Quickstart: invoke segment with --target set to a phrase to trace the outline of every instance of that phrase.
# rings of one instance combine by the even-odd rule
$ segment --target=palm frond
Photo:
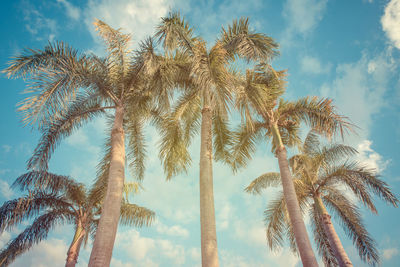
[[[228,121],[220,116],[214,113],[212,124],[213,128],[213,136],[214,160],[219,161],[230,163],[230,156],[231,158],[230,152],[228,148],[232,143],[232,134],[230,130],[229,131]]]
[[[9,242],[0,252],[0,266],[6,266],[12,263],[15,259],[17,257],[28,250],[34,245],[38,243],[42,240],[47,238],[48,232],[57,224],[70,221],[74,219],[70,214],[66,213],[61,210],[53,210],[42,215],[38,217],[35,221],[20,234],[14,239]]]
[[[268,173],[263,174],[251,182],[250,185],[245,188],[246,193],[256,194],[260,194],[261,193],[263,189],[265,189],[269,187],[273,187],[281,184],[281,178],[280,173],[272,172]]]
[[[286,103],[284,106],[282,101],[278,107],[279,117],[279,121],[292,120],[295,122],[304,122],[317,132],[330,137],[338,132],[343,137],[346,132],[353,131],[354,125],[348,121],[347,117],[337,114],[335,108],[332,103],[332,100],[327,98],[323,99],[320,99],[316,97],[305,97],[293,102]]]
[[[262,137],[264,124],[259,122],[255,122],[253,128],[245,127],[240,127],[240,129],[234,132],[232,141],[233,145],[231,149],[232,150],[231,155],[231,162],[233,170],[235,171],[242,167],[246,166],[248,161],[252,158],[252,154],[256,151],[256,142]]]
[[[124,203],[121,207],[121,213],[120,222],[125,225],[135,226],[138,227],[142,227],[143,225],[148,226],[154,221],[155,217],[155,213],[152,211],[148,209],[134,204]]]
[[[95,29],[103,40],[105,41],[109,55],[109,72],[108,74],[111,80],[118,81],[122,79],[125,75],[128,69],[130,59],[128,55],[130,51],[128,48],[131,37],[129,34],[125,34],[121,33],[120,29],[114,29],[102,21],[97,19],[94,20]],[[118,82],[114,84],[122,84]]]
[[[128,153],[127,155],[130,162],[129,167],[133,169],[132,174],[136,179],[141,180],[144,178],[144,174],[145,166],[144,162],[146,155],[145,137],[143,132],[144,130],[144,120],[137,116],[132,118],[127,122],[125,127],[128,139]]]
[[[256,61],[267,61],[271,60],[274,56],[278,55],[278,45],[272,38],[265,35],[261,33],[256,33],[249,29],[249,23],[248,18],[243,17],[238,20],[234,20],[232,24],[227,27],[227,29],[223,28],[222,29],[220,40],[223,44],[225,48],[230,54],[232,58],[236,55],[249,61],[251,60]]]
[[[66,201],[68,200],[64,197],[51,194],[47,194],[39,191],[31,193],[27,196],[5,202],[0,208],[0,232],[10,229],[17,224],[21,223],[22,221],[33,217],[38,215],[42,211],[48,209],[62,209],[66,210],[70,208],[71,204]]]
[[[155,37],[158,38],[158,42],[162,42],[164,48],[170,50],[175,49],[178,47],[182,50],[186,52],[191,52],[194,44],[198,38],[193,35],[193,30],[181,15],[177,12],[170,12],[167,17],[161,18],[161,23],[157,27]]]
[[[27,165],[28,169],[46,170],[48,166],[48,162],[57,145],[60,143],[61,139],[69,136],[77,129],[87,122],[101,114],[103,114],[106,107],[101,107],[100,99],[97,94],[87,93],[89,94],[81,94],[71,103],[66,111],[60,114],[57,119],[48,124],[43,130],[43,132],[38,144],[34,151],[33,155],[29,160]]]
[[[358,250],[360,258],[365,262],[371,265],[377,265],[379,262],[379,254],[376,245],[375,241],[370,236],[363,223],[359,209],[347,198],[343,195],[341,191],[332,189],[330,187],[328,195],[323,196],[324,204],[333,211],[335,216],[337,216],[346,234],[352,239],[353,243]]]
[[[177,119],[169,117],[165,117],[163,120],[162,125],[161,139],[159,145],[159,156],[163,164],[164,170],[167,176],[167,180],[171,179],[174,176],[181,172],[186,172],[191,162],[191,158],[187,148],[188,144],[186,137],[181,125]]]
[[[75,99],[77,91],[81,88],[97,88],[102,85],[96,84],[96,64],[92,57],[83,55],[79,57],[77,51],[60,42],[53,45],[49,44],[43,51],[39,50],[29,50],[24,54],[15,58],[10,65],[5,71],[10,77],[26,76],[30,77],[29,86],[24,93],[31,94],[19,104],[18,110],[22,112],[24,124],[32,124],[37,121],[39,129],[51,122],[58,117],[60,112],[65,108],[65,104]]]
[[[321,256],[325,266],[334,267],[338,266],[336,258],[329,242],[329,239],[323,227],[321,213],[320,215],[319,210],[314,203],[311,210],[309,214],[312,219],[311,221],[312,229],[313,234],[315,243],[316,243],[318,252],[320,256]]]

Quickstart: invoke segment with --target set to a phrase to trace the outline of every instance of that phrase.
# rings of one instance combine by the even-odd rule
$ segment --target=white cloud
[[[378,173],[382,172],[387,166],[389,164],[389,160],[383,160],[382,156],[371,148],[372,144],[372,141],[368,140],[363,140],[362,142],[358,144],[357,149],[359,153],[358,155],[357,153],[357,159],[363,164],[369,168],[373,169]]]
[[[137,260],[141,260],[145,259],[149,251],[155,248],[155,242],[152,238],[141,237],[138,231],[132,229],[132,230],[118,232],[116,239],[115,244],[119,244],[119,246],[133,258]],[[134,244],[134,246],[131,245]]]
[[[165,16],[173,4],[173,3],[166,0],[149,0],[151,1],[143,0],[134,1],[128,0],[89,0],[87,7],[84,12],[86,15],[85,22],[88,28],[95,40],[98,40],[97,34],[95,33],[93,23],[94,19],[97,18],[104,21],[111,26],[115,28],[122,28],[123,32],[132,34],[133,42],[136,44],[154,33],[154,27],[160,22],[160,17]]]
[[[297,33],[303,34],[303,35],[308,33],[315,28],[318,23],[322,20],[323,15],[326,8],[327,0],[317,1],[319,0],[288,0],[284,6],[283,15],[288,22],[288,30],[290,34]]]
[[[0,179],[0,192],[6,199],[10,199],[14,194],[13,190],[12,190],[7,182]]]
[[[311,56],[305,55],[307,56],[302,57],[300,63],[300,67],[303,72],[308,73],[315,74],[319,74],[328,73],[331,69],[332,65],[328,63],[328,64],[323,65],[318,58]]]
[[[393,42],[394,46],[400,49],[400,0],[391,0],[387,5],[385,8],[384,15],[382,16],[381,21],[382,27],[391,42]]]
[[[388,88],[388,82],[394,73],[395,64],[388,50],[374,57],[368,57],[365,53],[359,61],[351,63],[341,64],[336,68],[336,79],[330,84],[322,85],[321,92],[322,96],[333,98],[340,114],[347,116],[355,124],[361,128],[357,131],[358,135],[350,137],[354,143],[358,143],[363,140],[368,138],[370,129],[372,126],[373,115],[378,114],[382,107],[386,106],[384,95]]]
[[[168,258],[172,260],[175,264],[181,265],[185,263],[185,251],[183,246],[173,244],[171,241],[167,240],[157,240],[157,244],[159,248],[159,251]]]
[[[39,41],[44,39],[53,40],[57,31],[57,25],[56,20],[47,18],[41,13],[37,10],[35,6],[25,0],[23,3],[23,9],[24,19],[26,22],[25,26],[26,30],[34,36]]]
[[[186,238],[189,236],[189,231],[179,225],[167,226],[163,224],[159,221],[158,220],[155,226],[156,231],[162,234],[179,237]]]
[[[2,147],[4,152],[6,153],[10,152],[12,147],[9,145],[3,145]]]
[[[384,249],[382,255],[383,259],[388,260],[389,260],[395,256],[399,254],[399,250],[396,248],[387,248],[389,249]]]
[[[0,236],[0,247],[3,248],[4,248],[4,246],[8,243],[11,238],[11,234],[7,231],[3,231]]]
[[[165,262],[165,260],[172,261],[176,265],[181,265],[185,263],[185,250],[183,246],[172,242],[170,240],[162,239],[155,239],[141,236],[139,232],[133,229],[125,231],[119,231],[115,242],[116,246],[115,251],[122,251],[139,266],[158,266],[156,262],[150,261],[148,260],[162,257]],[[130,266],[128,265],[123,265],[126,263],[119,262],[119,266]],[[119,259],[113,259],[118,263]]]
[[[79,20],[81,14],[81,10],[77,7],[73,5],[69,2],[66,0],[57,0],[57,2],[62,4],[65,8],[68,16],[69,17],[74,20]]]
[[[13,264],[14,267],[37,266],[37,267],[58,266],[63,266],[65,263],[68,247],[64,241],[59,239],[49,239],[41,242],[26,253],[17,258]]]

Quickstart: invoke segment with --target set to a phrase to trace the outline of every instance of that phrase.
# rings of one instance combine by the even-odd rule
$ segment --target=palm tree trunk
[[[291,224],[294,233],[297,246],[304,267],[316,267],[318,266],[306,229],[302,216],[299,204],[295,190],[287,158],[287,153],[282,141],[277,125],[275,122],[271,128],[273,136],[273,141],[276,146],[276,155],[278,159],[285,202],[286,204]]]
[[[206,100],[202,111],[201,134],[200,165],[200,211],[201,233],[201,243],[202,265],[204,267],[219,267],[216,231],[214,202],[213,185],[212,158],[212,112]]]
[[[115,238],[120,217],[121,201],[122,203],[125,166],[125,152],[124,139],[123,122],[124,110],[122,106],[118,105],[115,111],[115,116],[114,123],[111,134],[111,156],[107,190],[98,227],[89,262],[89,267],[105,267],[110,265]]]
[[[349,258],[343,247],[341,242],[335,230],[331,221],[331,217],[328,213],[319,195],[314,197],[314,202],[322,216],[322,222],[324,230],[328,237],[329,243],[334,253],[336,258],[338,261],[340,267],[348,267],[353,266],[352,263]]]
[[[80,249],[83,239],[85,235],[85,229],[83,228],[81,223],[79,223],[76,229],[74,237],[68,250],[67,255],[66,263],[65,267],[75,267],[79,254]]]

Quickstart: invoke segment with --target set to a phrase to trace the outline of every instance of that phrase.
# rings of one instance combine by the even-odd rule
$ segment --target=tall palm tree
[[[393,206],[397,207],[399,202],[386,183],[380,179],[374,170],[366,168],[361,163],[348,159],[358,152],[350,146],[335,144],[321,147],[319,139],[315,132],[310,131],[301,148],[301,153],[294,156],[289,159],[292,172],[294,176],[294,183],[298,199],[304,214],[308,209],[313,226],[314,239],[325,264],[329,266],[353,266],[343,247],[331,221],[331,217],[327,210],[328,207],[336,216],[345,232],[353,241],[354,246],[358,249],[359,255],[362,260],[374,266],[379,263],[379,255],[375,246],[375,242],[370,236],[363,223],[357,203],[349,198],[350,191],[362,203],[373,212],[377,213],[371,194],[372,193]],[[265,220],[267,227],[267,240],[271,249],[278,247],[282,244],[285,232],[291,241],[292,249],[297,250],[293,240],[293,232],[289,222],[284,198],[282,194],[277,198],[272,200],[265,211]],[[261,193],[263,189],[280,184],[280,173],[266,173],[254,180],[245,190],[250,193]]]
[[[190,162],[190,156],[186,150],[191,138],[197,131],[200,125],[200,136],[201,140],[200,151],[200,209],[202,266],[218,266],[218,256],[215,218],[212,162],[214,148],[215,150],[214,156],[217,160],[227,156],[226,146],[229,142],[230,135],[228,130],[227,119],[232,98],[233,74],[228,69],[230,63],[234,61],[236,57],[243,58],[247,60],[267,60],[276,54],[277,44],[269,37],[249,30],[248,19],[243,18],[229,26],[227,30],[222,29],[222,35],[208,51],[206,41],[193,34],[193,30],[184,19],[177,13],[172,13],[163,19],[156,34],[166,50],[176,53],[182,53],[188,61],[190,73],[190,83],[181,95],[173,112],[164,122],[167,126],[162,126],[161,156],[168,179],[180,171],[185,170]]]
[[[155,53],[152,39],[147,39],[134,54],[129,50],[130,36],[112,28],[99,19],[94,23],[99,34],[105,41],[107,54],[104,59],[91,54],[82,54],[61,42],[50,44],[43,50],[28,50],[23,54],[14,58],[5,72],[11,77],[26,77],[30,85],[26,91],[32,95],[22,101],[19,109],[24,115],[24,121],[28,124],[36,123],[43,134],[28,164],[28,169],[46,170],[51,154],[62,139],[87,122],[103,114],[108,110],[114,110],[113,123],[111,132],[108,184],[104,205],[90,260],[89,266],[109,266],[119,219],[125,173],[125,136],[127,137],[129,161],[134,176],[139,179],[143,178],[144,171],[145,143],[143,132],[144,123],[149,119],[150,115],[166,108],[172,93],[168,89],[175,85],[174,81],[178,81],[183,72],[176,56],[160,56]]]
[[[43,171],[31,171],[20,176],[13,185],[29,192],[26,196],[5,202],[0,208],[0,233],[5,230],[9,230],[27,220],[33,220],[33,223],[7,244],[0,252],[0,266],[7,266],[13,262],[15,258],[27,251],[34,245],[47,238],[48,234],[56,225],[71,224],[75,226],[75,233],[67,252],[66,267],[72,267],[76,265],[80,249],[83,242],[86,244],[89,236],[94,234],[98,227],[99,216],[101,211],[101,202],[104,197],[105,190],[99,187],[100,183],[96,183],[89,192],[83,184],[78,183],[69,177],[55,174]],[[121,215],[119,222],[126,225],[139,227],[143,225],[148,225],[154,220],[154,212],[142,207],[129,203],[127,198],[124,198],[121,204]],[[134,184],[126,184],[125,189],[128,195],[134,188]]]
[[[292,146],[299,143],[298,133],[301,121],[305,123],[328,136],[338,132],[342,133],[351,128],[351,124],[343,116],[337,115],[331,100],[314,97],[307,97],[291,102],[283,100],[280,96],[285,92],[284,83],[285,71],[276,71],[267,64],[259,64],[251,71],[247,71],[241,87],[237,87],[236,99],[235,103],[245,118],[246,124],[241,126],[235,135],[231,155],[231,160],[234,170],[240,167],[245,166],[255,150],[255,144],[259,141],[268,141],[272,139],[272,149],[278,159],[284,196],[299,253],[304,266],[317,266],[317,262],[310,243],[300,209],[292,179],[287,158],[286,146]]]

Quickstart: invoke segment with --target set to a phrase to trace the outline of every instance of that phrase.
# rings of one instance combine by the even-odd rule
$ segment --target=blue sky
[[[264,1],[258,0],[234,1],[104,0],[75,1],[71,0],[38,1],[2,1],[1,16],[0,68],[4,69],[9,58],[27,48],[43,48],[48,41],[61,40],[84,52],[104,53],[101,42],[94,33],[93,19],[98,18],[133,35],[133,45],[154,31],[154,27],[169,10],[180,11],[207,42],[212,43],[220,32],[221,27],[242,16],[249,16],[252,28],[274,38],[280,45],[281,55],[272,64],[279,69],[288,69],[288,86],[286,97],[290,99],[307,95],[316,95],[334,98],[339,111],[360,127],[357,135],[349,136],[345,141],[359,150],[358,160],[376,168],[398,196],[400,191],[400,107],[400,60],[400,0],[356,0],[350,1],[306,0]],[[150,228],[136,229],[119,227],[111,266],[200,266],[200,237],[198,187],[198,169],[199,139],[190,147],[193,163],[189,173],[166,183],[157,154],[157,135],[153,128],[147,128],[148,155],[146,175],[143,185],[145,189],[132,200],[157,212],[157,222]],[[214,164],[214,184],[220,266],[299,266],[299,259],[290,253],[287,247],[276,253],[270,252],[266,245],[263,221],[263,211],[269,199],[276,195],[276,190],[268,190],[261,196],[246,195],[242,189],[263,172],[279,170],[276,161],[266,144],[260,144],[254,158],[247,169],[234,174],[226,166]],[[17,176],[24,172],[26,161],[31,154],[39,137],[38,133],[22,125],[15,105],[25,97],[21,93],[25,87],[23,80],[9,80],[1,73],[0,80],[1,93],[0,184],[0,202],[17,197],[21,194],[9,187]],[[100,119],[79,130],[62,142],[51,161],[50,171],[67,175],[89,184],[94,177],[96,164],[100,156],[104,137],[105,120]],[[388,206],[377,199],[378,217],[364,210],[363,218],[379,249],[383,266],[395,266],[400,260],[400,245],[399,210]],[[14,266],[63,266],[72,233],[72,227],[57,227],[48,239],[14,262]],[[349,240],[335,223],[336,228],[355,266],[364,266]],[[90,252],[90,245],[81,251],[78,266],[86,266]],[[17,230],[0,235],[0,248],[19,230]]]

